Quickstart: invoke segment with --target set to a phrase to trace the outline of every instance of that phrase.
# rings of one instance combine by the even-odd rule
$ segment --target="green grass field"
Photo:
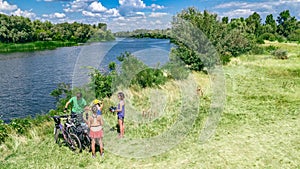
[[[226,83],[226,103],[214,136],[205,142],[200,142],[199,137],[205,122],[208,117],[212,90],[210,86],[210,77],[202,73],[193,73],[198,86],[202,88],[204,94],[200,98],[200,104],[199,111],[192,128],[179,144],[170,150],[155,156],[144,158],[133,158],[121,156],[107,149],[103,159],[98,156],[92,160],[90,152],[84,152],[80,154],[74,154],[65,147],[60,147],[54,143],[53,134],[53,123],[49,122],[40,127],[32,128],[27,137],[11,134],[6,143],[0,146],[0,168],[132,168],[252,168],[300,168],[300,49],[300,45],[280,44],[274,44],[289,51],[289,60],[279,60],[270,55],[247,55],[232,59],[228,65],[223,67]],[[126,103],[133,105],[140,111],[151,109],[147,96],[154,90],[165,95],[166,105],[164,109],[165,114],[159,114],[156,120],[140,124],[135,121],[125,121],[127,131],[125,135],[127,139],[154,137],[167,130],[174,124],[180,112],[180,93],[176,85],[184,82],[169,82],[158,90],[152,89],[141,90],[137,89],[130,89],[125,91],[127,97]],[[105,112],[104,116],[107,125],[114,125],[116,117]],[[117,133],[113,133],[104,128],[107,138],[114,134],[116,144],[121,141],[116,138]],[[106,140],[105,145],[114,145],[114,142]],[[164,143],[157,142],[157,148]]]

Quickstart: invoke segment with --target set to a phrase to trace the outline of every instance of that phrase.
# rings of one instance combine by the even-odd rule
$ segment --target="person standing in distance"
[[[125,103],[124,99],[125,97],[123,92],[119,92],[118,94],[119,102],[117,109],[115,111],[117,112],[118,118],[118,122],[120,129],[120,131],[119,138],[123,138],[124,136],[124,132],[125,128],[124,124],[125,110]]]

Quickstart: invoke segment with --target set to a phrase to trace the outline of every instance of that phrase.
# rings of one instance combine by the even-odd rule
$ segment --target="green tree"
[[[230,57],[233,56],[238,56],[251,50],[254,45],[253,37],[247,30],[247,23],[244,18],[232,19],[230,23],[225,24],[218,19],[216,14],[209,13],[208,11],[200,12],[194,8],[188,8],[177,15],[172,23],[172,29],[173,35],[172,37],[177,45],[176,49],[171,51],[176,55],[191,69],[200,71],[205,67],[210,67],[219,62],[219,58],[217,54]],[[256,23],[258,17],[255,14],[252,20],[250,16],[248,23],[251,24],[250,20]]]
[[[229,18],[227,17],[223,17],[222,20],[223,25],[224,24],[228,24],[229,20]]]
[[[110,62],[108,66],[110,70],[111,71],[117,70],[116,69],[116,63],[114,62]]]
[[[277,28],[276,21],[274,19],[272,14],[270,14],[266,16],[265,25],[263,26],[267,27],[269,27],[265,29],[265,32],[271,33],[275,33]]]
[[[245,19],[247,26],[248,29],[246,30],[251,34],[253,33],[257,38],[261,33],[261,18],[259,14],[255,12],[247,18]]]
[[[291,16],[289,10],[284,10],[286,11],[282,11],[277,18],[278,25],[277,29],[277,33],[282,36],[287,37],[293,32],[294,32],[297,27],[297,22],[296,18]]]

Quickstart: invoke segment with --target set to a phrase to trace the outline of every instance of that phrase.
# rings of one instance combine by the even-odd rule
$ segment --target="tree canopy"
[[[22,43],[38,41],[69,41],[79,43],[84,43],[91,39],[94,40],[110,40],[115,39],[111,32],[107,30],[107,25],[104,23],[98,23],[98,25],[93,25],[74,22],[75,23],[62,23],[54,24],[48,21],[42,22],[40,20],[36,20],[32,21],[28,18],[20,16],[8,16],[0,13],[0,42],[5,43]]]

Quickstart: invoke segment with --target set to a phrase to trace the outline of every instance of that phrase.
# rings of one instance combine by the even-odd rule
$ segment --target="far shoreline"
[[[19,52],[31,52],[35,51],[52,50],[62,47],[67,47],[80,46],[84,46],[82,45],[98,42],[104,42],[113,41],[116,39],[112,39],[110,40],[91,41],[90,41],[83,43],[72,42],[66,41],[68,42],[60,41],[40,41],[25,43],[0,43],[0,54],[7,54]]]

